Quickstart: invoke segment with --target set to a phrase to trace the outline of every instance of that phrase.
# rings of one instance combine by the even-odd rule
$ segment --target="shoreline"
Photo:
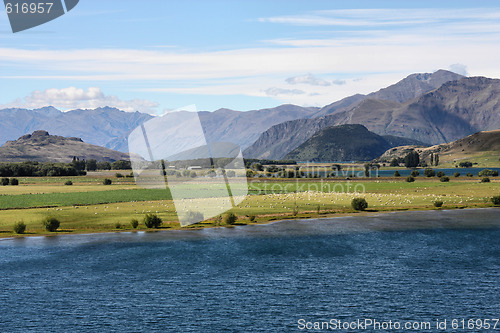
[[[273,215],[271,219],[256,222],[244,223],[237,223],[233,225],[196,224],[191,226],[183,227],[171,227],[167,228],[163,227],[156,229],[135,229],[129,228],[125,229],[105,230],[95,230],[95,232],[87,230],[62,230],[57,232],[53,232],[30,234],[0,235],[0,241],[37,237],[53,237],[71,235],[101,235],[121,233],[151,233],[179,231],[199,231],[207,229],[226,228],[230,229],[237,227],[267,225],[271,225],[279,223],[284,223],[289,221],[308,220],[322,220],[351,217],[375,217],[381,215],[387,215],[406,212],[424,212],[439,211],[443,212],[461,210],[475,210],[500,209],[500,206],[484,205],[485,206],[467,207],[425,208],[404,208],[389,210],[370,210],[354,212],[328,213],[314,213],[304,216],[292,216],[277,218]],[[426,228],[424,221],[422,227]],[[403,227],[404,222],[403,220],[401,227]],[[400,228],[404,230],[409,228]],[[412,228],[415,229],[423,229],[421,228]],[[382,228],[379,230],[386,230]]]

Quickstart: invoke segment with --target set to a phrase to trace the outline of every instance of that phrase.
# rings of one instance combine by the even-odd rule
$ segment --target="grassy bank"
[[[349,206],[353,197],[362,197],[366,199],[372,212],[434,209],[434,201],[442,201],[445,209],[456,208],[487,207],[493,206],[489,200],[493,195],[500,195],[500,181],[493,178],[491,183],[482,183],[476,178],[464,178],[453,179],[448,183],[442,183],[436,178],[419,177],[415,183],[408,183],[398,178],[348,180],[330,179],[326,180],[308,179],[295,180],[283,179],[251,179],[249,183],[249,196],[232,211],[237,215],[239,224],[260,223],[281,219],[338,216],[342,214],[358,214]],[[101,179],[94,177],[73,177],[74,186],[65,186],[63,182],[52,179],[21,179],[21,186],[0,186],[0,237],[19,236],[13,233],[13,227],[16,222],[23,221],[27,226],[25,235],[41,235],[50,234],[42,228],[41,221],[48,216],[54,216],[62,222],[58,233],[86,233],[131,230],[130,221],[135,218],[141,222],[146,213],[156,213],[165,221],[161,229],[175,229],[180,228],[172,201],[168,190],[149,190],[137,188],[129,179],[113,180],[113,185],[103,185]],[[188,228],[212,227],[219,225],[215,219],[211,219]],[[196,183],[186,184],[186,193],[195,192]],[[146,229],[145,225],[140,222],[138,229]],[[255,216],[254,222],[249,218]]]

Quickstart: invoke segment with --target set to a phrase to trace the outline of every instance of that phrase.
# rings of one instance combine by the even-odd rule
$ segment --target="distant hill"
[[[32,110],[15,108],[0,110],[0,144],[4,143],[36,130],[46,130],[53,134],[67,137],[76,136],[82,138],[85,142],[128,153],[128,142],[127,138],[131,131],[146,121],[153,119],[152,115],[136,112],[125,112],[114,108],[106,107],[89,110],[74,110],[63,112],[51,107]],[[235,143],[245,148],[255,141],[259,135],[273,125],[290,120],[310,117],[320,109],[291,105],[282,105],[275,108],[242,112],[226,109],[221,109],[214,112],[199,112],[200,119],[209,140],[213,141],[227,141]]]
[[[395,158],[403,157],[411,151],[417,151],[424,160],[430,165],[430,154],[439,155],[439,165],[452,167],[462,162],[467,161],[475,163],[480,167],[500,167],[500,130],[495,130],[491,131],[485,131],[476,133],[450,143],[442,144],[429,147],[421,147],[409,145],[392,148],[388,150],[376,160],[387,162]]]
[[[84,160],[95,159],[98,161],[104,161],[129,160],[128,154],[83,142],[81,138],[72,137],[66,138],[66,137],[50,135],[47,131],[39,130],[21,137],[14,141],[9,141],[0,148],[0,162],[19,162],[28,161],[51,162],[63,162],[67,163],[71,162],[74,156]]]
[[[244,155],[248,158],[258,158],[279,159],[314,135],[318,130],[340,124],[361,124],[365,126],[371,131],[381,135],[393,135],[417,140],[429,144],[439,144],[453,141],[479,131],[500,129],[500,80],[481,77],[470,77],[444,83],[441,87],[403,103],[395,101],[378,99],[364,99],[356,106],[349,110],[337,111],[332,114],[319,118],[303,119],[285,122],[274,126],[262,134],[256,142],[246,149]]]
[[[286,155],[284,159],[291,159],[299,161],[312,161],[316,162],[327,161],[370,161],[377,157],[389,148],[406,143],[419,144],[419,142],[393,136],[386,138],[369,131],[364,125],[348,124],[328,128],[320,130],[305,142]]]

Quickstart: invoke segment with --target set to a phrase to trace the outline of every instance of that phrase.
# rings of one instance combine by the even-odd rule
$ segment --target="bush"
[[[499,196],[495,196],[491,198],[492,203],[496,206],[500,206],[500,194]]]
[[[249,221],[253,222],[254,220],[255,222],[255,216],[254,215],[250,215],[249,217]]]
[[[435,171],[431,168],[426,168],[424,171],[424,175],[427,177],[434,177],[436,175]]]
[[[46,217],[43,221],[42,223],[46,230],[50,232],[55,232],[60,226],[60,222],[57,218],[51,217]]]
[[[450,178],[446,176],[442,176],[440,179],[441,182],[449,182]]]
[[[116,222],[115,225],[115,229],[121,229],[122,226],[120,222]]]
[[[69,181],[66,181],[64,185],[71,186],[69,185],[73,185],[73,182],[71,180],[67,180]]]
[[[440,178],[446,175],[445,174],[443,171],[438,171],[436,175],[436,176]]]
[[[412,170],[410,175],[413,177],[416,177],[420,175],[418,174],[420,174],[418,170]]]
[[[498,172],[499,171],[487,169],[481,170],[478,174],[479,177],[494,176],[498,176]]]
[[[399,172],[400,171],[395,171],[394,173],[394,177],[400,177],[401,176]]]
[[[229,213],[225,215],[223,220],[224,224],[231,225],[232,225],[237,221],[237,217],[234,213],[230,212]]]
[[[19,180],[15,178],[11,178],[13,179],[10,179],[10,184],[14,186],[20,185],[19,184]]]
[[[489,183],[490,181],[491,180],[487,177],[485,177],[481,179],[481,182],[484,183]]]
[[[123,178],[124,176],[124,175],[120,173],[116,173],[115,176],[117,178]]]
[[[461,174],[459,172],[455,172],[454,175],[455,179],[456,178],[460,177]]]
[[[459,163],[459,167],[465,168],[469,168],[473,166],[472,162],[466,161],[465,162],[461,162]]]
[[[186,213],[185,220],[190,223],[196,223],[204,220],[204,216],[201,212],[193,211],[189,211]]]
[[[2,186],[6,186],[9,185],[10,181],[9,178],[2,178],[1,180],[1,184]]]
[[[469,177],[473,177],[473,174],[471,173],[467,173],[466,176]]]
[[[351,203],[352,208],[358,211],[364,211],[367,207],[368,209],[368,204],[366,200],[363,198],[354,198]]]
[[[406,178],[406,182],[414,182],[415,181],[414,177],[410,176],[409,176]]]
[[[136,229],[138,227],[139,223],[140,222],[136,219],[132,219],[130,223],[131,227],[134,229]]]
[[[443,201],[436,201],[432,204],[434,204],[434,206],[438,208],[443,206]]]
[[[146,216],[144,218],[144,225],[148,228],[159,228],[163,222],[161,218],[160,218],[155,214],[151,214],[146,214]]]
[[[106,185],[110,185],[112,184],[112,180],[107,178],[103,180],[103,184]]]
[[[26,225],[25,223],[21,221],[14,224],[14,228],[13,229],[16,234],[22,234],[24,233],[26,229]]]

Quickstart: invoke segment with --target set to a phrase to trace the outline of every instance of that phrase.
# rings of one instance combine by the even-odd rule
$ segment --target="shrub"
[[[481,171],[478,174],[479,177],[494,176],[498,176],[498,171],[495,170],[485,169]]]
[[[110,185],[112,184],[112,180],[107,178],[103,180],[103,184],[106,185]]]
[[[490,181],[491,180],[487,177],[485,177],[481,179],[481,182],[484,183],[489,183]]]
[[[230,212],[225,215],[223,220],[224,224],[231,225],[233,225],[237,220],[237,216],[232,212]]]
[[[151,214],[146,214],[146,216],[144,218],[144,225],[148,228],[159,228],[163,222],[161,218],[160,218],[155,214]]]
[[[55,232],[60,226],[60,222],[57,218],[53,217],[46,217],[43,221],[43,223],[42,223],[46,230],[50,232]]]
[[[253,178],[255,174],[252,170],[246,170],[246,177],[251,178]]]
[[[414,182],[415,181],[414,177],[410,176],[409,176],[406,178],[406,182]]]
[[[13,229],[16,234],[23,234],[25,232],[26,228],[26,224],[24,222],[20,221],[21,222],[16,222]]]
[[[491,198],[492,203],[496,206],[500,206],[500,194],[499,196],[495,196]]]
[[[131,227],[134,229],[136,229],[138,226],[139,225],[139,221],[136,219],[132,219],[130,222]]]
[[[420,174],[418,170],[412,170],[411,172],[411,176],[414,177],[420,176],[418,175]]]
[[[201,212],[193,211],[188,211],[185,216],[185,220],[190,223],[196,223],[204,220],[204,216]]]
[[[251,222],[255,221],[255,216],[254,215],[250,215],[249,218],[249,219]]]
[[[431,168],[426,168],[424,171],[424,175],[427,177],[434,177],[436,175],[435,171]]]
[[[443,201],[436,201],[432,204],[434,204],[434,206],[438,208],[443,206]]]
[[[14,186],[20,185],[19,184],[19,180],[17,178],[14,178],[10,179],[10,184]]]
[[[116,173],[115,176],[117,178],[123,178],[124,176],[124,175],[120,173]]]
[[[1,181],[2,186],[4,186],[9,185],[10,181],[9,178],[2,178]]]
[[[73,185],[73,182],[71,180],[67,180],[64,185],[71,186],[69,185]]]
[[[400,177],[401,176],[399,172],[400,171],[395,171],[394,173],[394,177]]]
[[[469,177],[473,177],[473,174],[471,173],[467,173],[466,176]]]
[[[366,200],[363,198],[354,198],[351,203],[352,208],[358,211],[364,211],[367,207],[368,209],[368,204]]]
[[[473,166],[473,164],[471,162],[467,161],[463,162],[461,162],[459,163],[459,167],[465,168],[469,168]]]
[[[441,182],[449,182],[450,178],[446,176],[442,176],[440,179]]]
[[[456,178],[460,177],[461,174],[459,172],[455,172],[454,175],[455,179]]]
[[[436,176],[440,178],[445,176],[445,173],[442,171],[438,171],[436,175]]]
[[[115,228],[117,229],[121,229],[122,226],[120,222],[116,222],[115,224]]]

